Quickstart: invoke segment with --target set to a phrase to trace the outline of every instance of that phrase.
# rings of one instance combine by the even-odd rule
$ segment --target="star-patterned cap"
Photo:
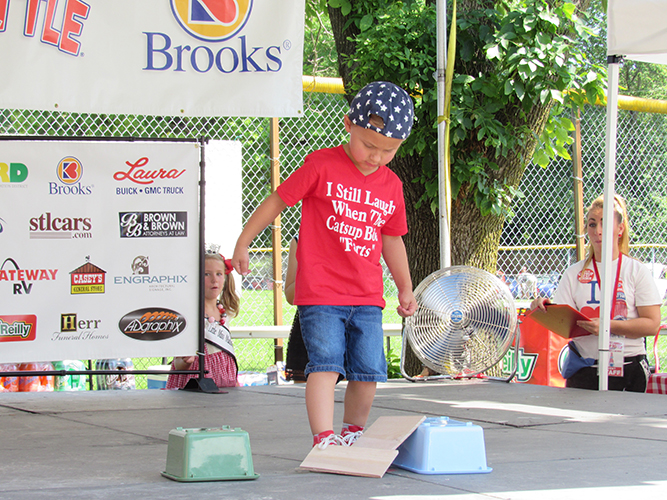
[[[352,101],[348,117],[353,124],[372,130],[385,136],[391,138],[406,139],[410,133],[414,119],[414,109],[412,100],[406,91],[390,82],[377,81],[369,84],[362,88]],[[371,115],[376,115],[383,119],[384,128],[375,127],[370,121]]]

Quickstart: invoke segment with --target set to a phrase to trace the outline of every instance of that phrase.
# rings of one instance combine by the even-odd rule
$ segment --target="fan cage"
[[[516,305],[508,287],[496,277],[483,270],[467,266],[455,266],[436,271],[423,280],[415,290],[418,307],[414,315],[406,319],[404,333],[414,353],[423,365],[440,374],[455,377],[470,377],[486,371],[501,361],[511,346],[517,325]]]

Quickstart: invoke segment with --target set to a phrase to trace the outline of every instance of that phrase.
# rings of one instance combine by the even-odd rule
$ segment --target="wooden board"
[[[350,447],[333,445],[322,450],[317,447],[313,448],[299,467],[313,471],[349,475],[381,478],[392,463],[398,454],[397,447],[416,430],[426,417],[422,416],[405,416],[403,417],[381,417],[369,427],[357,441]]]
[[[301,468],[312,471],[348,475],[381,478],[392,463],[398,454],[397,450],[365,448],[359,448],[354,445],[349,447],[343,446],[328,446],[324,451],[315,446],[301,464]]]
[[[576,321],[590,321],[590,319],[579,311],[566,304],[546,304],[546,313],[538,309],[532,310],[526,314],[526,318],[529,318],[551,331],[564,338],[571,338],[588,335],[591,333],[576,325]]]
[[[392,417],[384,416],[378,418],[362,435],[354,444],[353,447],[359,447],[379,449],[397,449],[419,426],[426,418],[425,416],[408,416]]]

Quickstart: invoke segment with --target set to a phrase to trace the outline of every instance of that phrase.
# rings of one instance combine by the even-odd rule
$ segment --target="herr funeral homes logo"
[[[67,313],[61,314],[60,331],[52,334],[51,341],[74,341],[109,340],[109,333],[100,333],[102,320],[98,319],[83,319],[78,317],[76,313]]]
[[[85,264],[70,272],[71,280],[71,294],[84,294],[105,293],[105,279],[106,271],[89,262],[90,258],[87,255]]]

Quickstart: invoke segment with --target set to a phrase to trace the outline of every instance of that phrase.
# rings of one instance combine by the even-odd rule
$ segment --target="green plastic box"
[[[200,428],[190,429],[176,428],[169,432],[166,468],[161,474],[170,479],[183,482],[200,481],[245,480],[255,479],[260,476],[254,472],[248,433],[239,428],[232,429],[229,425],[218,428]]]

